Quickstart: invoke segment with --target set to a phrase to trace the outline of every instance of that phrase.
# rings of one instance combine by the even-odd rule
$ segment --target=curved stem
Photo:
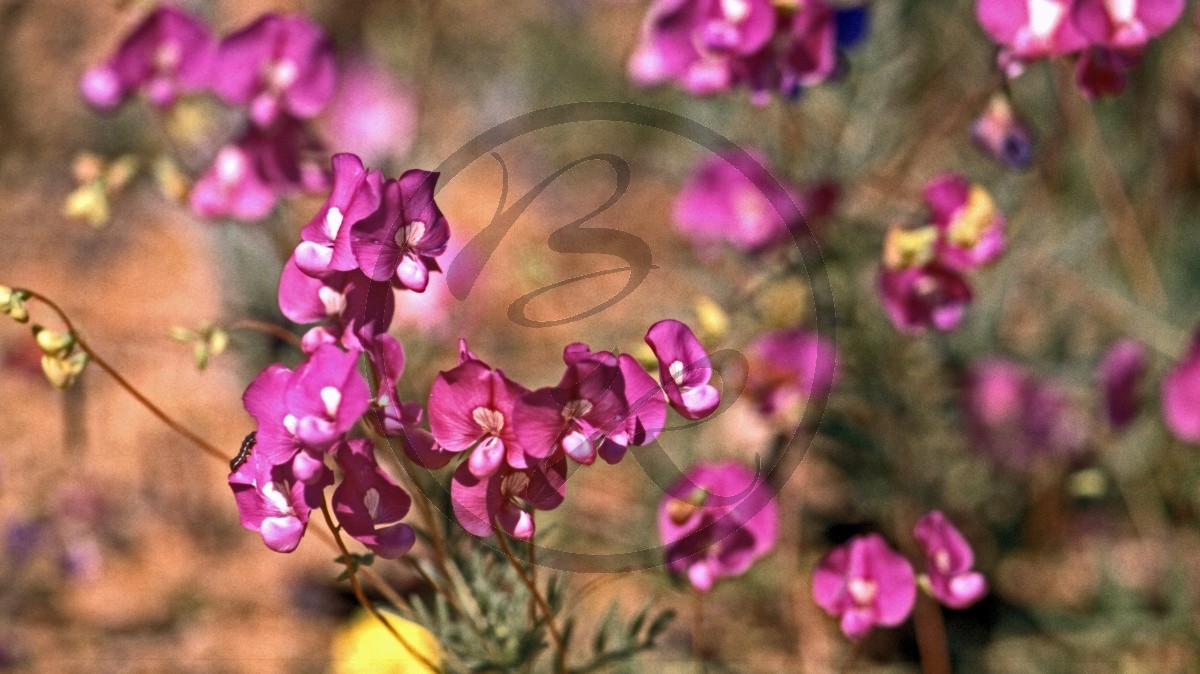
[[[379,621],[396,640],[418,660],[431,671],[442,671],[419,652],[395,629],[389,621],[364,592],[357,576],[356,565],[340,534],[340,528],[334,523],[323,493],[320,508],[326,524],[333,536],[342,554],[342,559],[347,571],[347,575],[353,591],[360,604]]]
[[[259,332],[279,339],[298,349],[302,346],[301,339],[291,332],[280,326],[275,324],[260,320],[247,318],[237,320],[226,326],[226,330],[236,330],[240,329]]]
[[[189,440],[206,453],[225,462],[229,461],[232,457],[177,422],[131,384],[111,366],[108,362],[98,355],[77,329],[65,312],[56,303],[45,296],[24,287],[17,290],[27,294],[32,299],[39,301],[55,312],[73,336],[78,347],[87,354],[90,360],[103,370],[143,406],[171,429]]]
[[[556,647],[556,667],[558,672],[565,672],[565,646],[561,634],[558,630],[554,620],[553,612],[533,581],[513,555],[511,550],[506,540],[505,534],[497,526],[496,537],[504,555],[529,590],[534,600],[542,611],[545,617],[547,626]]]

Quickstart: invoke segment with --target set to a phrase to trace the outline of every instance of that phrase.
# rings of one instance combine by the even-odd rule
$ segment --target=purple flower
[[[248,26],[225,38],[219,48],[213,72],[212,87],[221,98],[232,104],[249,106],[251,120],[259,127],[271,126],[283,113],[304,119],[316,117],[332,97],[335,87],[336,71],[332,46],[323,29],[303,16],[267,14]]]
[[[1001,65],[1007,65],[1010,77],[1020,73],[1024,63],[1046,57],[1071,53],[1087,47],[1087,39],[1079,32],[1070,16],[1074,0],[977,0],[976,13],[980,24],[992,40],[1002,47],[1000,57]]]
[[[268,366],[248,387],[243,397],[246,409],[258,422],[255,455],[272,464],[292,464],[295,477],[305,482],[319,479],[324,470],[323,455],[334,447],[367,409],[370,395],[367,385],[357,370],[358,351],[343,351],[334,345],[321,345],[294,372],[279,364]]]
[[[1027,124],[1017,115],[1008,99],[1001,94],[992,98],[985,111],[971,126],[971,137],[978,147],[996,161],[1012,169],[1024,170],[1032,164],[1034,156],[1034,140],[1033,135]]]
[[[707,592],[718,578],[742,575],[758,559],[772,550],[777,538],[778,508],[769,487],[751,470],[735,462],[697,464],[668,489],[659,505],[657,518],[660,535],[665,543],[667,568],[671,573],[685,575],[698,591]]]
[[[1166,32],[1181,16],[1185,7],[1185,0],[1076,0],[1073,11],[1075,25],[1086,38],[1096,45],[1118,49],[1141,48],[1150,40]]]
[[[366,350],[369,343],[377,336],[386,332],[395,310],[395,299],[391,287],[385,283],[374,282],[358,271],[331,273],[320,279],[309,276],[300,270],[293,256],[285,265],[279,284],[279,305],[284,316],[299,324],[323,322],[322,326],[309,331],[304,338],[303,348],[307,354],[322,344],[339,342],[348,349]]]
[[[165,108],[173,104],[179,93],[197,91],[206,86],[215,49],[209,30],[201,21],[184,11],[174,7],[162,6],[152,12],[136,26],[107,61],[88,70],[81,79],[80,88],[85,99],[96,108],[110,110],[118,106],[131,94],[141,89],[156,107]]]
[[[897,330],[910,334],[918,334],[930,328],[943,332],[955,329],[963,318],[972,298],[971,290],[960,274],[936,263],[930,263],[923,266],[897,269],[882,268],[879,276],[878,289],[883,308]]]
[[[659,365],[659,378],[671,406],[682,416],[690,420],[702,419],[713,413],[720,404],[720,391],[708,383],[713,373],[713,367],[705,350],[689,327],[677,320],[667,319],[650,326],[645,338],[655,355]]]
[[[627,403],[626,409],[619,414],[621,425],[608,433],[598,450],[599,456],[609,464],[616,464],[623,458],[628,448],[647,445],[655,440],[665,426],[667,415],[667,401],[661,387],[631,355],[621,353],[618,357],[618,364],[624,383],[624,398]]]
[[[1124,339],[1113,345],[1106,353],[1098,365],[1097,374],[1103,396],[1104,408],[1110,424],[1115,428],[1123,428],[1133,421],[1140,409],[1140,385],[1147,368],[1147,355],[1142,345],[1134,339]]]
[[[1076,82],[1082,94],[1089,100],[1118,95],[1125,90],[1128,80],[1128,74],[1138,63],[1143,53],[1139,48],[1125,49],[1109,49],[1101,47],[1090,47],[1082,52],[1076,64],[1075,75]]]
[[[926,554],[926,576],[931,594],[945,606],[955,609],[963,609],[975,603],[988,592],[987,580],[981,574],[971,570],[974,564],[974,553],[967,541],[942,512],[934,510],[921,517],[915,525],[914,536]]]
[[[601,352],[582,355],[571,345],[563,352],[567,367],[557,387],[539,389],[521,396],[514,407],[514,420],[519,446],[523,450],[525,464],[529,465],[562,450],[576,462],[588,465],[594,462],[598,449],[605,437],[624,431],[624,413],[629,407],[624,395],[625,383],[617,358],[611,353]],[[509,455],[509,462],[516,468],[525,468],[515,456]]]
[[[763,414],[775,414],[805,404],[814,397],[828,396],[837,377],[837,353],[833,344],[804,327],[765,333],[753,341],[748,348],[749,369],[747,380],[748,393]]]
[[[518,500],[537,510],[550,510],[559,506],[565,497],[567,464],[565,456],[561,450],[556,450],[544,459],[524,469],[519,469],[503,464],[488,477],[480,478],[472,473],[467,462],[460,463],[451,480],[451,500],[456,519],[465,530],[476,536],[485,537],[491,534],[495,526],[518,540],[531,540],[535,532],[535,525],[531,514],[519,505]]]
[[[409,550],[415,542],[415,534],[411,527],[401,522],[411,507],[411,497],[377,464],[373,444],[368,439],[357,439],[341,443],[334,456],[343,473],[343,479],[334,492],[331,500],[338,522],[348,534],[371,549],[376,555],[388,559],[397,558]]]
[[[440,373],[432,385],[429,398],[430,427],[437,444],[448,452],[462,452],[474,447],[466,466],[476,478],[484,478],[495,472],[504,463],[523,468],[527,465],[517,437],[514,410],[518,399],[529,390],[508,379],[504,374],[475,359],[465,359],[455,368]]]
[[[911,565],[903,556],[891,549],[879,534],[871,533],[852,538],[847,543],[832,550],[818,564],[813,575],[813,596],[817,604],[832,616],[840,618],[840,626],[846,636],[855,640],[864,638],[875,625],[894,627],[906,620],[914,605],[916,597],[915,575]]]
[[[228,480],[236,501],[242,526],[260,533],[266,546],[278,552],[290,552],[296,548],[305,531],[311,510],[320,506],[322,490],[333,482],[332,472],[326,469],[308,485],[294,477],[291,464],[276,464],[266,459],[256,446],[244,463],[231,474]]]
[[[423,293],[428,284],[430,272],[440,270],[434,259],[445,251],[450,235],[448,223],[433,199],[433,193],[438,177],[436,173],[413,169],[405,172],[398,180],[389,180],[384,185],[381,207],[357,223],[352,232],[352,248],[359,267],[367,276],[377,281],[390,281],[397,286]]]
[[[332,146],[363,156],[371,163],[380,163],[405,154],[411,146],[416,126],[417,106],[414,92],[382,65],[364,58],[358,58],[341,68],[339,86],[325,114],[323,127]]]
[[[301,231],[301,243],[297,246],[294,256],[297,266],[307,274],[318,277],[334,271],[349,271],[358,268],[351,246],[350,232],[353,225],[379,209],[382,196],[383,175],[378,169],[368,172],[359,158],[353,154],[339,153],[332,158],[333,183],[332,191],[326,202],[313,218]]]
[[[1075,459],[1086,451],[1087,432],[1082,416],[1067,396],[1052,382],[1035,377],[1012,362],[992,357],[974,364],[969,372],[964,400],[966,415],[974,446],[998,466],[1016,472],[1027,472],[1041,459]]]
[[[1161,395],[1163,414],[1168,429],[1180,440],[1193,443],[1200,443],[1200,331],[1194,337],[1186,353],[1164,378],[1161,385]]]
[[[924,187],[924,198],[931,212],[932,221],[939,233],[936,255],[937,260],[950,269],[962,272],[971,271],[996,260],[1005,249],[1004,216],[997,208],[988,192],[980,186],[970,184],[961,174],[947,173],[930,180]]]

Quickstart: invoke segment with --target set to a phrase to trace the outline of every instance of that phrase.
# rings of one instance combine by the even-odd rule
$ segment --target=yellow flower
[[[383,612],[389,622],[411,648],[415,650],[415,654],[398,641],[380,621],[367,612],[363,611],[335,634],[332,647],[332,669],[335,674],[436,674],[442,667],[443,658],[440,647],[433,634],[421,626],[389,612]]]

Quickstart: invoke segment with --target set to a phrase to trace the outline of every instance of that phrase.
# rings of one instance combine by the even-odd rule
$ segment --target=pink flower
[[[265,458],[256,446],[245,461],[227,479],[236,499],[242,526],[249,530],[258,531],[267,547],[278,552],[292,552],[297,546],[305,531],[311,509],[319,508],[322,490],[333,482],[333,475],[327,468],[308,484],[295,478],[290,464],[276,464]]]
[[[659,505],[657,517],[660,535],[665,544],[667,568],[671,573],[685,575],[698,591],[707,592],[718,578],[742,575],[756,560],[773,550],[777,535],[778,509],[769,487],[752,471],[736,462],[697,464],[668,489]]]
[[[935,263],[931,263],[924,266],[894,270],[885,268],[880,271],[878,286],[879,295],[884,309],[894,326],[900,331],[911,334],[918,334],[930,328],[943,332],[955,329],[963,318],[972,298],[971,290],[959,273]]]
[[[748,350],[749,370],[747,377],[747,389],[751,398],[757,402],[758,408],[763,414],[774,414],[805,403],[813,398],[828,396],[837,377],[837,354],[833,344],[812,331],[802,327],[765,333],[751,343]]]
[[[381,558],[392,559],[401,556],[413,546],[415,539],[413,528],[401,522],[411,507],[411,498],[376,462],[374,447],[369,439],[355,439],[340,444],[335,453],[336,460],[343,472],[343,479],[334,492],[331,500],[338,522],[349,535],[365,545]]]
[[[688,326],[676,320],[668,319],[659,322],[650,327],[645,338],[658,360],[660,381],[672,408],[688,420],[697,420],[711,415],[720,404],[720,391],[708,383],[713,373],[713,367],[704,348]]]
[[[550,510],[558,507],[565,497],[567,464],[565,456],[561,450],[555,450],[551,455],[527,468],[519,469],[503,464],[486,478],[479,478],[472,473],[467,462],[463,462],[456,470],[451,481],[451,500],[456,519],[465,530],[476,536],[485,537],[491,534],[495,526],[515,538],[522,540],[531,540],[535,532],[535,525],[531,514],[517,502],[522,500],[532,510]]]
[[[1017,115],[1008,99],[1001,95],[996,95],[989,103],[985,111],[971,126],[971,137],[978,147],[996,161],[1012,169],[1022,170],[1027,168],[1032,164],[1034,156],[1034,140],[1033,135],[1027,124]]]
[[[440,373],[432,385],[428,405],[431,431],[439,446],[449,452],[464,452],[474,447],[467,462],[471,475],[484,479],[499,469],[505,463],[522,469],[527,465],[517,437],[514,411],[518,398],[529,392],[526,388],[508,379],[502,371],[493,369],[480,360],[464,359],[457,367]]]
[[[1072,6],[1075,0],[977,0],[976,13],[980,24],[994,42],[1001,46],[1001,62],[1011,63],[1010,76],[1020,72],[1021,64],[1049,56],[1068,54],[1084,48],[1088,43],[1086,38],[1079,32],[1071,18]]]
[[[1163,379],[1161,386],[1162,409],[1167,427],[1174,436],[1185,442],[1200,443],[1200,331],[1194,337],[1187,351]]]
[[[206,86],[215,49],[210,32],[202,22],[187,12],[171,6],[162,6],[152,12],[136,26],[107,61],[88,70],[80,82],[81,93],[90,104],[102,110],[110,110],[118,106],[132,93],[142,90],[156,107],[165,108],[173,104],[179,93],[197,91]]]
[[[522,468],[561,451],[578,463],[589,465],[594,462],[599,446],[606,436],[624,431],[624,412],[629,408],[624,396],[625,385],[618,359],[609,352],[601,352],[581,355],[568,346],[564,353],[567,368],[557,386],[539,389],[523,395],[517,401],[513,414],[518,442],[523,451],[525,464],[513,463],[517,456],[509,455],[509,462],[516,468]]]
[[[219,47],[212,79],[212,87],[219,96],[231,104],[249,105],[251,120],[259,127],[271,126],[283,113],[304,120],[318,115],[334,94],[336,71],[332,46],[323,29],[303,16],[267,14],[248,26],[225,38]]]
[[[618,364],[624,384],[623,396],[627,403],[626,409],[619,414],[620,426],[610,431],[598,449],[599,456],[609,464],[616,464],[623,458],[628,448],[647,445],[658,437],[665,426],[667,417],[667,402],[662,388],[633,357],[627,354],[619,354]]]
[[[1075,24],[1080,32],[1095,45],[1119,49],[1141,48],[1150,40],[1163,34],[1179,20],[1185,8],[1185,0],[1076,0],[1073,15]]]
[[[372,281],[359,271],[335,272],[318,279],[301,272],[293,256],[285,265],[279,284],[279,307],[286,318],[300,324],[323,323],[305,335],[302,348],[309,354],[322,344],[340,343],[348,349],[363,350],[373,338],[386,332],[395,309],[394,293],[388,284]]]
[[[1082,415],[1056,384],[1036,377],[1013,363],[999,358],[991,358],[975,363],[969,371],[964,401],[966,415],[974,446],[999,467],[1018,472],[1027,472],[1040,460],[1073,460],[1086,452],[1087,432]]]
[[[974,604],[988,592],[987,580],[980,574],[971,570],[974,564],[974,554],[969,544],[943,513],[934,510],[921,517],[914,527],[914,536],[926,554],[926,575],[932,595],[940,602],[949,608],[962,609]]]
[[[1115,428],[1123,428],[1135,419],[1140,409],[1140,385],[1147,369],[1147,356],[1144,348],[1137,340],[1125,339],[1113,345],[1106,353],[1098,365],[1097,376],[1103,397],[1104,408],[1110,424]]]
[[[301,243],[297,246],[294,256],[297,266],[307,274],[318,277],[334,271],[349,271],[358,268],[351,247],[350,231],[353,226],[379,208],[382,196],[383,175],[378,169],[368,172],[359,158],[353,154],[339,153],[332,158],[333,178],[332,192],[326,202],[313,218],[301,231]]]
[[[871,533],[852,538],[847,543],[832,550],[818,564],[813,575],[813,595],[817,604],[831,615],[840,618],[841,631],[852,639],[863,639],[875,625],[894,627],[905,621],[913,608],[916,597],[915,575],[911,566],[905,558],[890,548],[879,534]]]
[[[960,272],[968,272],[994,261],[1003,253],[1005,246],[1005,219],[986,190],[980,186],[970,184],[961,174],[945,173],[927,182],[924,188],[924,198],[931,212],[932,221],[939,234],[935,255],[937,260],[950,269]]]
[[[414,92],[381,64],[364,58],[359,58],[342,67],[338,89],[327,109],[323,128],[333,147],[354,153],[367,159],[371,163],[381,163],[404,155],[411,146],[416,126],[417,106]]]
[[[450,235],[449,226],[433,198],[438,174],[415,169],[407,171],[397,180],[389,180],[384,185],[381,207],[354,225],[351,238],[352,249],[360,269],[375,281],[391,281],[395,286],[421,292],[427,288],[430,272],[440,271],[435,259],[445,252]]]

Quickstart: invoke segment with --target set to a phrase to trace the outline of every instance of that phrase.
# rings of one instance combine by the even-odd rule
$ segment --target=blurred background
[[[471,138],[516,115],[564,102],[630,101],[683,115],[768,158],[780,176],[798,186],[830,182],[840,195],[832,215],[815,225],[833,302],[840,376],[801,463],[779,491],[781,531],[777,549],[743,577],[717,583],[696,621],[693,593],[659,569],[569,577],[584,623],[597,621],[612,600],[628,615],[650,600],[680,613],[656,650],[639,658],[632,671],[698,671],[697,653],[712,671],[826,672],[846,665],[848,642],[811,598],[811,568],[831,548],[857,533],[880,531],[896,542],[927,509],[945,510],[968,538],[993,591],[974,608],[943,612],[955,672],[1186,672],[1199,670],[1200,470],[1195,448],[1168,435],[1157,402],[1157,381],[1185,349],[1200,306],[1200,49],[1192,12],[1151,48],[1122,96],[1092,104],[1054,83],[1056,64],[1038,64],[1011,85],[1012,101],[1037,138],[1033,167],[1014,173],[973,146],[968,129],[1000,87],[993,46],[975,21],[972,2],[871,1],[867,40],[849,55],[845,75],[791,100],[753,106],[743,92],[697,100],[672,87],[640,90],[625,75],[647,4],[597,0],[266,2],[181,2],[223,35],[270,11],[303,12],[330,32],[343,68],[365,63],[382,75],[383,116],[374,147],[364,122],[338,120],[336,101],[315,126],[329,153],[354,149],[391,177],[408,168],[432,169]],[[325,194],[288,198],[260,222],[198,219],[181,197],[239,125],[237,115],[209,96],[190,97],[164,114],[135,98],[110,115],[94,112],[77,93],[84,69],[106,58],[152,5],[134,1],[0,0],[0,285],[29,287],[60,302],[98,352],[184,425],[232,453],[253,426],[239,399],[247,383],[269,362],[299,360],[288,344],[245,326],[260,320],[300,334],[277,310],[276,293],[281,266]],[[94,367],[65,393],[48,386],[27,327],[0,320],[0,666],[20,671],[321,672],[330,668],[332,640],[356,606],[327,549],[311,539],[282,557],[240,526],[222,467],[173,434]],[[815,301],[791,254],[701,256],[670,223],[674,195],[708,150],[651,127],[592,121],[538,130],[498,148],[509,173],[508,205],[565,164],[594,153],[618,154],[632,169],[629,193],[588,224],[634,232],[649,244],[660,269],[624,300],[599,314],[554,328],[526,328],[508,321],[508,306],[521,295],[566,278],[614,267],[611,257],[556,254],[545,244],[550,232],[592,211],[612,192],[612,170],[597,162],[583,164],[546,188],[503,240],[465,301],[451,297],[440,274],[424,296],[401,295],[394,330],[409,354],[401,398],[423,402],[435,374],[456,364],[456,339],[531,388],[557,382],[562,346],[574,341],[637,353],[647,326],[670,316],[692,324],[710,349],[742,348],[766,330],[813,325]],[[975,299],[962,326],[950,334],[904,335],[893,329],[876,298],[876,275],[887,226],[923,218],[922,184],[951,169],[986,187],[1009,220],[1006,256],[972,280]],[[538,522],[549,548],[609,554],[657,547],[654,510],[662,494],[635,461],[574,475],[567,502]],[[1058,390],[1077,440],[1066,453],[1041,440],[1018,462],[992,456],[972,429],[964,401],[973,365],[1000,356]],[[749,400],[736,400],[710,423],[662,439],[675,463],[767,457],[800,419],[764,417]],[[501,192],[500,165],[486,155],[446,182],[437,199],[453,231],[444,264],[493,218]],[[1119,431],[1105,421],[1094,371],[1107,347],[1126,336],[1147,345],[1151,359],[1135,421]],[[1095,192],[1088,171],[1114,166],[1149,248],[1152,266],[1124,266],[1110,234],[1111,192]],[[908,625],[875,631],[854,656],[853,671],[918,671],[916,635]],[[545,294],[528,307],[535,321],[567,317],[618,293],[627,279],[616,273]],[[227,329],[229,348],[198,370],[191,345],[170,339],[173,328],[197,330],[206,322]],[[137,166],[131,179],[99,196],[79,191],[120,159]],[[375,568],[404,592],[429,593],[406,566],[381,563]],[[1135,288],[1149,273],[1163,292]],[[35,310],[34,321],[58,328],[52,315]],[[351,110],[374,105],[348,91]]]

